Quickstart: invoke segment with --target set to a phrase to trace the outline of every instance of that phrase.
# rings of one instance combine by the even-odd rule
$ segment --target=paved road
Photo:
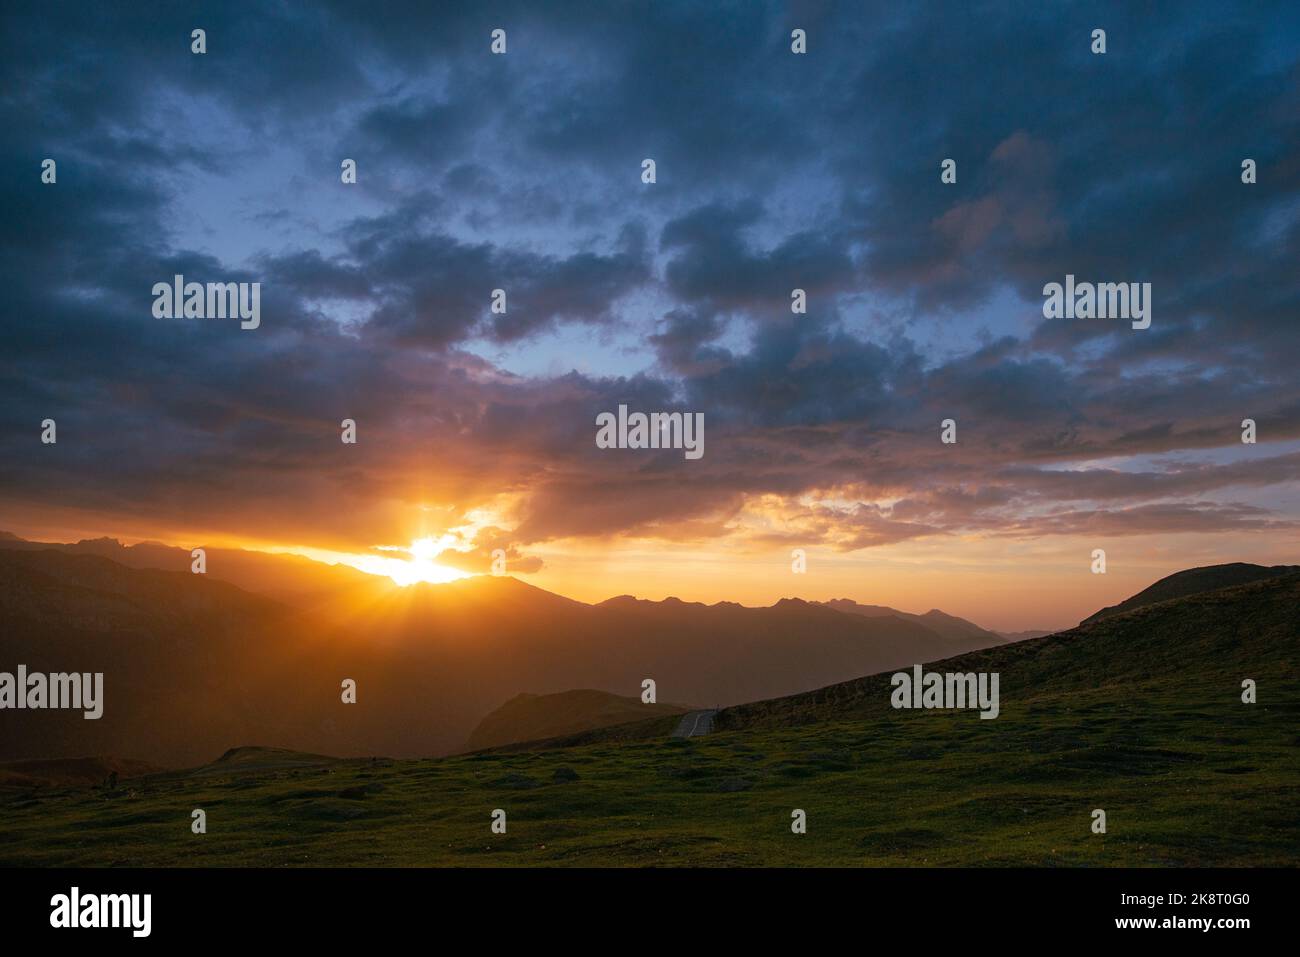
[[[713,718],[717,713],[717,709],[692,711],[683,715],[677,727],[671,737],[689,738],[706,734],[712,730]]]

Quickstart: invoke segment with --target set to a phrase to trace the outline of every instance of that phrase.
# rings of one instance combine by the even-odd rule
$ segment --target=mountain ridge
[[[234,741],[258,741],[299,751],[343,755],[382,754],[409,758],[458,750],[485,714],[524,689],[546,695],[587,687],[618,695],[639,695],[644,678],[655,679],[661,700],[727,705],[806,690],[884,667],[948,656],[954,643],[916,622],[855,616],[797,599],[764,608],[675,602],[587,605],[507,577],[477,576],[449,583],[346,593],[306,605],[284,603],[207,574],[131,568],[97,555],[49,549],[0,549],[0,619],[5,660],[38,671],[104,672],[106,705],[103,718],[85,722],[78,713],[19,710],[6,717],[17,733],[0,739],[0,760],[125,753],[168,766],[184,766],[225,750]],[[345,678],[358,683],[358,707],[342,706],[339,688]],[[959,647],[981,646],[987,640],[975,637]]]
[[[1104,608],[1083,620],[1080,624],[1087,624],[1140,608],[1153,603],[1217,589],[1300,572],[1300,565],[1264,566],[1238,562],[1196,567],[1176,572],[1162,578],[1146,588],[1118,604]]]

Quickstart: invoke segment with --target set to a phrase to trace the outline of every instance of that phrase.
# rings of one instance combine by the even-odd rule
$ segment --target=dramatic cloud
[[[1295,538],[1300,463],[1300,21],[1282,4],[1231,16],[1212,4],[1107,11],[892,6],[749,4],[721,7],[686,3],[584,4],[217,7],[8,5],[1,42],[0,271],[7,292],[0,366],[0,524],[71,510],[99,528],[124,523],[357,551],[427,533],[457,538],[441,561],[481,571],[500,548],[520,572],[542,567],[531,550],[555,540],[715,541],[750,550],[811,541],[843,552],[948,536],[1132,535],[1245,531]],[[596,449],[595,417],[618,407],[703,412],[706,455]],[[180,273],[190,280],[261,282],[262,324],[152,318],[150,288]],[[1042,287],[1070,274],[1087,281],[1152,283],[1153,324],[1042,318]],[[1087,52],[1095,19],[1108,29],[1109,53]],[[809,30],[808,54],[789,52],[794,26]],[[508,29],[509,53],[488,52],[494,27]],[[44,418],[58,420],[58,445],[39,443]],[[357,446],[338,441],[343,418],[358,422]],[[194,27],[207,29],[208,53],[189,53]],[[940,421],[957,420],[957,444],[939,442]],[[58,184],[40,182],[45,157],[58,160]],[[340,162],[357,160],[358,183],[340,183]],[[943,159],[957,160],[957,183],[939,182]],[[1256,420],[1259,445],[1240,442],[1245,418]],[[657,183],[641,183],[642,159],[656,159]],[[1257,161],[1258,183],[1240,182],[1244,158]],[[791,312],[792,289],[806,290],[807,314]],[[493,289],[506,290],[506,311],[492,311]]]

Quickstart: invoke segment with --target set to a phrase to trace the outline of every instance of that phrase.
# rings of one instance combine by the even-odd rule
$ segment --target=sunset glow
[[[12,106],[13,254],[5,261],[11,298],[0,533],[115,554],[106,540],[297,554],[408,586],[499,573],[586,603],[621,595],[767,606],[783,598],[852,599],[922,613],[934,607],[1003,630],[1063,628],[1173,572],[1223,562],[1290,563],[1300,534],[1296,210],[1285,154],[1292,101],[1260,98],[1293,87],[1290,36],[1260,32],[1271,53],[1208,102],[1188,71],[1170,75],[1189,117],[1132,97],[1131,77],[1100,55],[1060,56],[1035,89],[966,81],[989,67],[985,46],[958,30],[941,59],[953,73],[919,72],[909,54],[930,48],[928,17],[898,14],[901,44],[885,43],[871,17],[843,16],[805,56],[771,45],[792,27],[760,11],[720,61],[704,12],[680,61],[661,21],[628,29],[609,11],[596,18],[599,47],[575,40],[577,26],[537,12],[519,49],[493,55],[470,17],[447,25],[425,4],[432,70],[414,69],[405,31],[370,51],[375,61],[318,100],[316,77],[334,77],[341,52],[302,42],[303,64],[225,42],[225,75],[256,77],[219,95],[166,23],[139,48],[94,62],[94,89],[123,91],[71,121],[85,89],[52,73]],[[202,284],[258,284],[259,321],[178,314],[177,276]],[[1145,320],[1080,313],[1044,290],[1076,287],[1140,285]],[[1243,130],[1232,163],[1202,148],[1220,110]],[[336,157],[298,128],[325,102],[344,152]],[[1108,158],[1133,151],[1132,129],[1160,142],[1122,177]],[[1043,16],[1015,41],[1032,50],[1067,41]],[[47,183],[27,163],[36,155],[80,157]],[[102,51],[98,33],[73,19],[59,26],[81,37],[69,49]],[[1099,128],[1082,92],[1129,112]],[[136,71],[164,48],[180,59],[155,75]],[[1012,27],[974,19],[1000,50]],[[637,415],[674,426],[637,440]],[[523,77],[541,77],[558,107],[546,107]],[[108,130],[143,130],[110,150]],[[1167,35],[1203,29],[1191,13]],[[1110,556],[1105,575],[1091,571],[1094,550]],[[658,181],[641,180],[645,159],[658,160]],[[507,77],[514,56],[541,58]],[[1185,56],[1181,39],[1155,59]],[[33,245],[28,220],[50,231]],[[1079,129],[1099,139],[1079,152]],[[934,114],[918,125],[916,99]]]
[[[421,583],[441,584],[468,577],[469,573],[437,563],[434,559],[454,541],[450,536],[444,536],[440,539],[425,537],[413,540],[408,548],[381,546],[380,551],[404,554],[404,558],[369,555],[360,555],[344,557],[341,562],[359,570],[371,574],[388,576],[398,585],[403,587]]]
[[[390,578],[395,584],[404,587],[420,583],[442,584],[469,577],[471,573],[437,562],[435,558],[451,545],[451,536],[443,536],[440,540],[427,537],[413,540],[409,546],[377,546],[375,551],[389,554],[362,554],[298,546],[263,547],[265,551],[284,554],[296,554],[317,561],[347,566],[371,575]]]

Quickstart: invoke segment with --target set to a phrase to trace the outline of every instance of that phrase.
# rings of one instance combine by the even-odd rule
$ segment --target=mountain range
[[[820,603],[788,598],[763,608],[620,596],[594,605],[571,600],[506,577],[480,576],[450,583],[399,588],[368,575],[291,556],[211,550],[208,575],[192,575],[185,550],[100,540],[50,547],[4,535],[0,543],[0,670],[104,672],[105,716],[89,722],[78,712],[16,710],[6,714],[1,761],[117,755],[173,767],[200,764],[238,744],[253,742],[332,755],[425,756],[554,736],[637,719],[643,682],[652,679],[659,700],[717,709],[809,693],[866,675],[1008,645],[1009,638],[935,609],[920,615],[841,599]],[[1182,572],[1089,619],[1093,623],[1199,588],[1279,577],[1293,566],[1268,568],[1236,564]],[[356,682],[356,704],[340,701],[345,679]]]
[[[508,577],[480,576],[441,585],[394,586],[382,579],[293,557],[210,550],[204,575],[189,572],[189,552],[164,546],[122,546],[108,539],[49,548],[10,537],[0,543],[0,670],[104,672],[105,717],[88,722],[78,713],[16,710],[5,719],[17,732],[0,741],[0,760],[120,754],[172,766],[204,762],[236,743],[252,741],[332,754],[431,755],[460,750],[482,717],[521,693],[554,694],[582,687],[637,698],[646,679],[655,681],[658,699],[713,707],[796,693],[877,670],[940,658],[1002,642],[1002,637],[936,611],[920,616],[841,603],[837,607],[790,598],[762,608],[622,596],[592,605],[561,597]],[[357,703],[346,706],[339,700],[344,679],[357,682]]]

